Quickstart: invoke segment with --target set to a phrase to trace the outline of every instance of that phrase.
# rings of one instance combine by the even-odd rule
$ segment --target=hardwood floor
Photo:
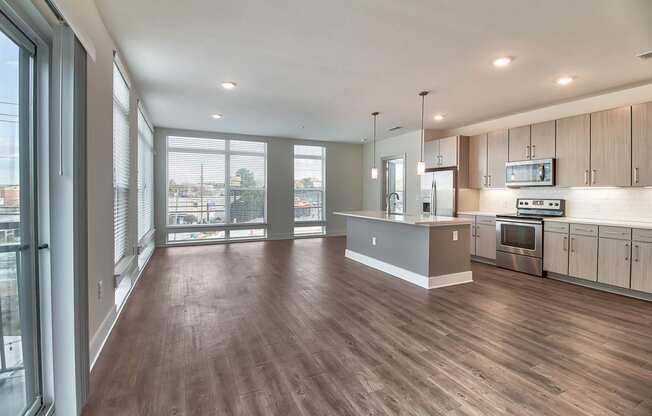
[[[437,415],[458,416],[467,415],[652,416],[652,304],[547,279],[541,279],[474,263],[474,283],[427,291],[344,258],[345,238],[328,238],[165,249],[159,249],[128,302],[91,376],[91,394],[84,415]]]

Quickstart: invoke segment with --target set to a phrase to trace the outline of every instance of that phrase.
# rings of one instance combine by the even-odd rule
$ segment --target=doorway
[[[399,196],[394,195],[391,199],[390,204],[390,212],[404,214],[405,212],[405,179],[406,175],[405,166],[406,155],[385,157],[381,159],[382,163],[383,175],[382,198],[381,205],[383,210],[387,210],[388,196],[394,193]]]

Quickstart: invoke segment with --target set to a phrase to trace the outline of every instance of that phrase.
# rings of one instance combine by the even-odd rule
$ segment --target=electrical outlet
[[[103,282],[101,279],[97,284],[97,292],[98,300],[101,300],[103,295]]]
[[[377,242],[376,237],[372,237],[371,241],[372,245],[372,246],[376,246],[377,244]]]
[[[453,231],[453,241],[458,241],[458,231]]]

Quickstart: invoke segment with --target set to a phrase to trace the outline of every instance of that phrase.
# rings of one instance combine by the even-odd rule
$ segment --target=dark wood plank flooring
[[[547,279],[541,279],[474,263],[475,283],[427,291],[344,258],[345,238],[328,238],[164,249],[158,250],[124,310],[91,376],[91,394],[84,415],[305,415],[461,415],[652,416],[652,304]]]

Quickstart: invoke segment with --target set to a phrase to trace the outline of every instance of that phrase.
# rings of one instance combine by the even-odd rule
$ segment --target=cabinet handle
[[[629,259],[629,244],[627,244],[629,243],[625,244],[625,260],[628,261]]]
[[[575,240],[575,238],[571,237],[570,240],[570,251],[571,253],[575,253],[575,251],[573,243]]]
[[[492,175],[488,175],[488,186],[491,187],[492,185]]]
[[[530,147],[529,145],[526,145],[525,150],[525,159],[529,159]]]
[[[536,145],[532,145],[531,148],[531,158],[535,158]]]
[[[586,170],[584,172],[584,182],[587,186],[589,183],[589,172],[590,171]]]
[[[567,239],[568,239],[567,237],[563,237],[563,251],[568,251],[567,244],[568,243]]]
[[[593,169],[592,171],[591,169],[591,180],[592,184],[596,184],[596,182],[597,170]]]
[[[636,167],[634,173],[634,181],[637,185],[639,182],[639,169],[640,168]]]
[[[635,245],[635,257],[634,261],[637,262],[639,261],[640,250],[640,246],[639,245]]]

